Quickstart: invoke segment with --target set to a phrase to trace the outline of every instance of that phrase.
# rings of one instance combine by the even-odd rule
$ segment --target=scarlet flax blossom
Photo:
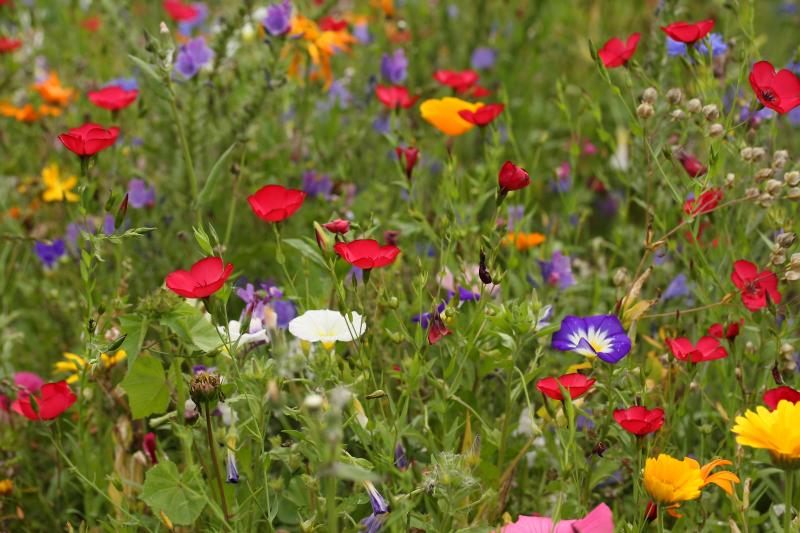
[[[346,234],[350,229],[350,225],[349,221],[341,219],[336,219],[323,225],[324,228],[330,232],[336,234]]]
[[[119,127],[111,127],[107,129],[97,124],[91,123],[87,123],[77,128],[72,128],[66,133],[61,134],[58,138],[66,148],[81,157],[89,157],[111,146],[116,142],[119,132]]]
[[[715,22],[712,18],[696,23],[689,23],[681,21],[670,24],[666,26],[660,26],[661,30],[673,40],[684,43],[692,44],[702,39],[713,29]]]
[[[637,32],[629,36],[626,42],[616,37],[610,38],[598,52],[599,56],[606,68],[615,68],[625,65],[633,55],[637,49],[640,38],[640,34]]]
[[[765,106],[781,114],[785,114],[800,105],[800,80],[791,70],[783,69],[777,72],[771,63],[764,61],[759,61],[753,65],[749,78],[750,84],[758,100]]]
[[[588,391],[596,381],[578,373],[569,373],[556,378],[550,377],[539,380],[536,385],[536,388],[545,395],[555,400],[563,401],[563,396],[559,384],[566,390],[572,400],[577,399]]]
[[[445,70],[439,70],[434,73],[434,78],[438,83],[451,88],[458,93],[464,93],[475,85],[479,79],[478,73],[472,70],[457,71]]]
[[[696,157],[681,149],[676,156],[684,169],[690,177],[699,177],[706,174],[708,168],[700,162]]]
[[[248,201],[254,213],[261,219],[267,222],[278,222],[286,219],[293,215],[302,205],[306,196],[305,192],[294,189],[288,189],[279,185],[266,185],[248,197]]]
[[[744,319],[741,319],[737,322],[732,322],[724,326],[720,323],[715,323],[710,326],[707,333],[712,337],[721,338],[725,337],[728,341],[732,341],[739,335],[741,326],[744,324]]]
[[[723,191],[718,188],[714,188],[702,193],[699,198],[686,200],[683,207],[684,213],[692,217],[703,214],[709,213],[715,209],[723,198]]]
[[[406,176],[409,180],[412,178],[413,170],[416,165],[418,158],[420,152],[418,148],[412,147],[396,147],[395,151],[400,162],[402,165],[404,162],[404,169]]]
[[[42,386],[38,395],[28,394],[23,395],[11,405],[13,410],[31,420],[51,420],[56,418],[74,404],[77,398],[65,381],[61,381],[53,383],[48,383]]]
[[[734,263],[731,279],[735,286],[740,290],[742,301],[746,308],[752,312],[767,306],[768,298],[777,305],[781,302],[782,297],[777,288],[778,281],[777,277],[773,272],[766,270],[759,272],[757,266],[749,261],[739,260]]]
[[[765,391],[763,398],[764,403],[773,411],[776,409],[780,401],[784,400],[794,404],[800,402],[800,392],[788,386],[781,386]]]
[[[693,363],[704,362],[728,357],[727,350],[722,346],[718,340],[712,337],[704,336],[698,340],[697,344],[693,345],[689,339],[684,337],[672,339],[666,339],[665,341],[675,358],[682,361],[689,361]]]
[[[348,243],[344,242],[339,242],[334,245],[334,251],[346,261],[352,265],[362,269],[368,269],[384,267],[394,262],[400,252],[399,248],[393,245],[387,245],[381,246],[376,240],[370,239],[358,239]]]
[[[490,123],[504,111],[504,104],[488,104],[474,111],[467,109],[462,110],[458,113],[461,118],[470,123],[478,126],[483,127]]]
[[[138,95],[138,89],[126,90],[118,86],[110,86],[99,90],[87,93],[88,99],[95,105],[102,108],[114,111],[127,107],[135,101]]]
[[[21,40],[7,38],[5,37],[0,37],[0,54],[4,54],[9,53],[19,48],[22,44]]]
[[[664,422],[664,412],[662,408],[657,408],[650,410],[641,406],[634,406],[626,409],[618,409],[614,410],[613,416],[616,422],[624,429],[630,433],[639,436],[643,436],[659,430],[662,426]]]
[[[440,341],[445,336],[452,334],[451,330],[447,328],[439,313],[434,310],[428,330],[427,336],[429,344],[433,345]]]
[[[164,0],[163,7],[174,21],[180,22],[192,20],[198,15],[198,10],[192,4],[185,4],[180,0]]]
[[[501,190],[505,192],[522,189],[526,187],[530,184],[531,180],[528,172],[510,161],[506,161],[500,169],[498,177],[498,183]]]
[[[180,296],[188,298],[205,298],[216,292],[222,287],[233,271],[233,264],[225,264],[220,257],[207,257],[195,263],[189,270],[178,270],[171,273],[166,277],[166,284],[169,289]]]
[[[393,110],[401,107],[405,109],[410,108],[418,100],[419,96],[411,96],[407,88],[400,86],[392,86],[376,85],[376,95],[383,105],[387,108]]]

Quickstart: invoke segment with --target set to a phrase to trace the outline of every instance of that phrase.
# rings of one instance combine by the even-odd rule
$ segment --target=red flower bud
[[[253,211],[258,217],[267,222],[278,222],[287,219],[301,207],[306,196],[305,192],[294,189],[288,189],[279,185],[266,185],[252,195],[248,197],[248,201]]]
[[[707,173],[707,167],[700,162],[696,157],[680,149],[677,156],[679,161],[689,176],[694,177],[699,177]]]
[[[488,104],[479,108],[474,112],[467,109],[461,110],[458,113],[461,118],[472,124],[483,127],[490,123],[504,111],[504,104]]]
[[[350,225],[349,221],[340,219],[336,219],[323,225],[324,228],[330,232],[336,234],[346,234],[350,229]]]
[[[527,187],[531,182],[529,174],[523,169],[508,161],[506,161],[503,165],[499,173],[499,185],[501,190],[504,191],[518,190]]]
[[[407,177],[410,180],[412,176],[413,170],[417,162],[419,154],[419,149],[412,147],[397,147],[395,151],[401,164],[403,164],[403,160],[405,159],[404,169]]]
[[[606,42],[602,48],[598,51],[598,55],[602,61],[606,68],[613,68],[623,66],[633,55],[637,48],[640,37],[640,33],[634,33],[628,37],[627,42],[623,43],[623,41],[616,37],[612,38]]]

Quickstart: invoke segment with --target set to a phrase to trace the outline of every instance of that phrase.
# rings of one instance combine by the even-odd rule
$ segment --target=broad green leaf
[[[165,372],[159,359],[144,355],[136,358],[133,364],[129,366],[127,374],[120,385],[126,391],[133,418],[137,419],[149,416],[153,414],[160,414],[165,412],[169,403],[169,391],[167,385]]]
[[[187,467],[181,474],[174,462],[163,461],[147,471],[140,498],[155,511],[161,511],[176,525],[191,525],[200,515],[206,504],[206,497],[198,466]]]
[[[161,322],[173,331],[185,342],[193,345],[205,352],[211,352],[218,348],[221,344],[219,336],[212,323],[198,310],[184,301],[162,317]]]
[[[300,252],[303,256],[309,259],[323,269],[327,269],[327,266],[318,249],[313,245],[306,241],[299,239],[283,239],[283,242]]]
[[[139,354],[148,330],[148,323],[146,318],[136,315],[128,315],[120,318],[120,324],[122,332],[127,335],[121,347],[127,354],[129,367],[134,363]]]
[[[213,192],[216,185],[224,174],[230,156],[238,143],[235,141],[219,158],[213,166],[205,182],[201,191],[198,196],[197,203],[200,207],[206,205],[211,198],[210,197]]]

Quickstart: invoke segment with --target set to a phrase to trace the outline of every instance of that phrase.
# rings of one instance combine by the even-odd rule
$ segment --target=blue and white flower
[[[563,351],[572,351],[588,357],[598,357],[605,362],[616,363],[631,351],[631,342],[618,318],[614,315],[598,315],[586,317],[581,317],[568,315],[562,320],[561,327],[552,337],[552,348]]]

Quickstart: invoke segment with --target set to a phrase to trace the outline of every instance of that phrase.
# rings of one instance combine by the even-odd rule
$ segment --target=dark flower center
[[[772,103],[776,101],[778,99],[776,94],[775,93],[772,88],[766,88],[768,89],[764,89],[760,90],[762,98],[767,102]]]

